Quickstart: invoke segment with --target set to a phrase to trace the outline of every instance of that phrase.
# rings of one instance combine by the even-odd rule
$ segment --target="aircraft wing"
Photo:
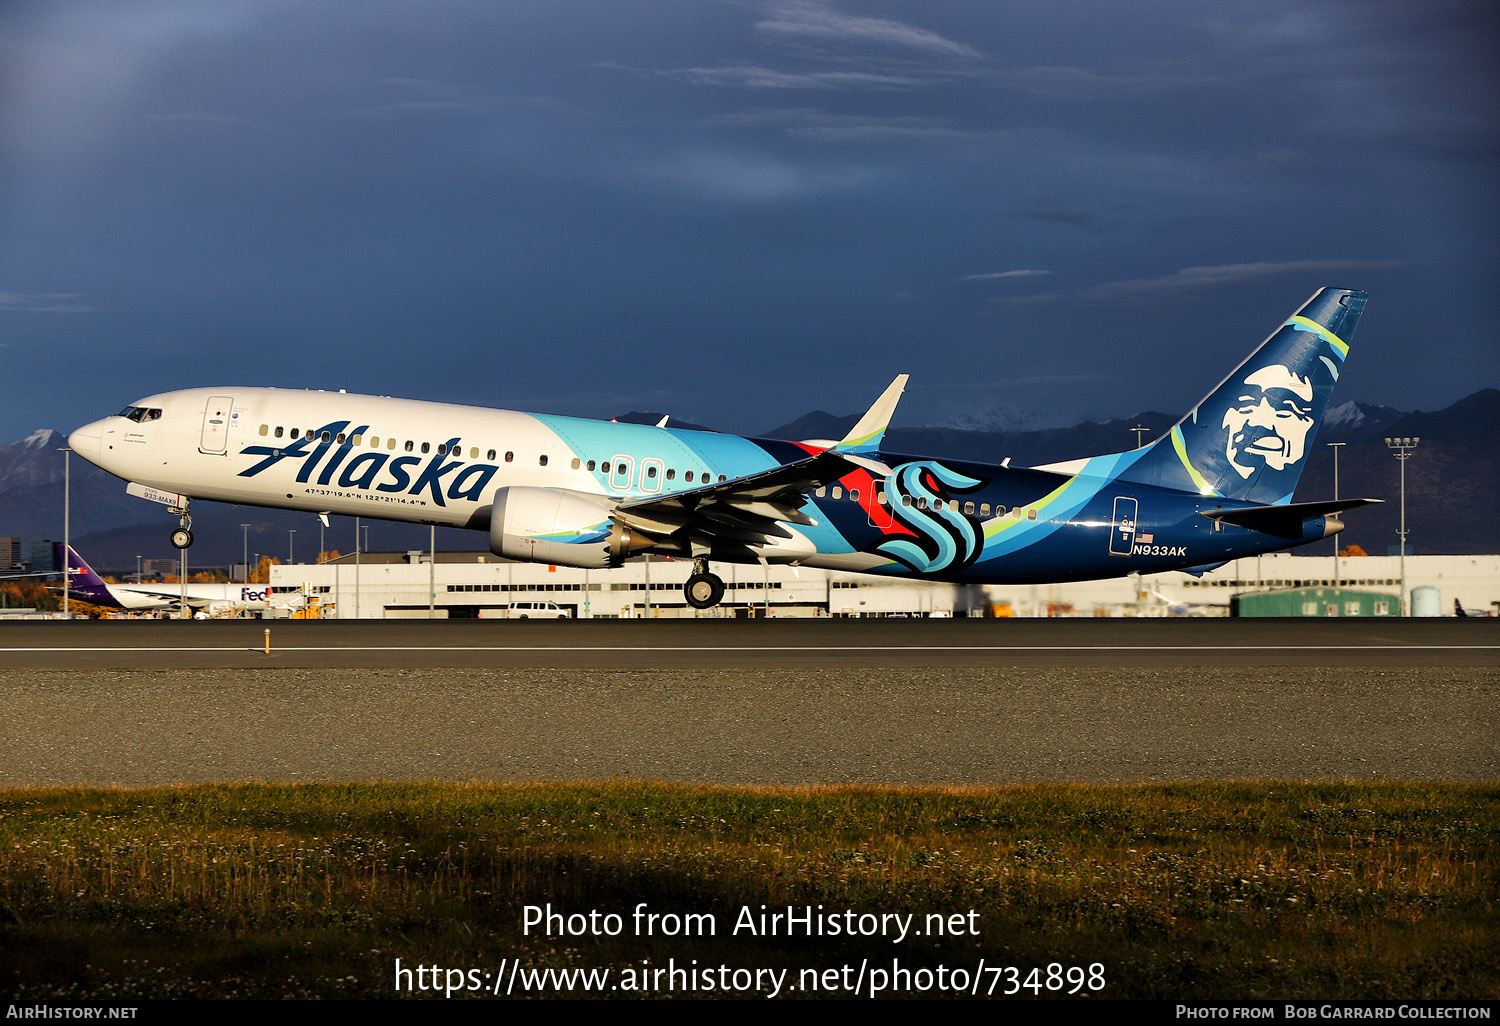
[[[843,439],[806,458],[749,475],[688,490],[626,502],[615,508],[614,519],[644,534],[662,536],[676,535],[689,541],[695,556],[718,546],[758,546],[794,536],[785,524],[811,526],[817,523],[800,510],[811,492],[862,468],[879,478],[889,476],[893,470],[865,453],[875,452],[909,377],[903,373],[895,379]]]
[[[689,490],[629,501],[615,508],[615,518],[630,527],[650,535],[671,535],[683,532],[694,541],[695,553],[701,545],[717,542],[729,545],[758,545],[793,535],[783,524],[812,525],[817,523],[800,510],[812,490],[836,481],[860,467],[888,475],[889,469],[873,460],[829,449],[803,459],[750,475]]]
[[[110,586],[123,593],[131,594],[173,605],[179,605],[184,601],[180,591],[175,585],[165,584],[157,586],[132,584],[127,586],[115,584]],[[195,609],[203,609],[212,604],[213,600],[189,594],[185,600],[188,607]]]

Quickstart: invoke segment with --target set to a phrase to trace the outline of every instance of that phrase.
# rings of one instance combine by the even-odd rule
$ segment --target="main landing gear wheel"
[[[185,549],[189,547],[193,544],[193,535],[190,529],[181,527],[172,531],[170,537],[171,544],[178,549]]]
[[[695,609],[709,609],[719,604],[725,592],[725,585],[721,578],[710,572],[697,572],[690,576],[685,585],[684,590],[686,602]]]

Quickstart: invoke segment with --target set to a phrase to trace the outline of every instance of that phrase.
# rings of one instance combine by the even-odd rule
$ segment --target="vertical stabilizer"
[[[71,547],[66,547],[66,561],[64,561],[64,544],[54,541],[54,553],[55,565],[64,566],[69,578],[68,589],[86,601],[93,600],[112,604],[112,596],[107,585]]]
[[[1170,431],[1147,446],[1118,476],[1123,479],[1239,500],[1282,504],[1290,501],[1348,351],[1349,344],[1368,297],[1366,292],[1328,288],[1321,289]]]

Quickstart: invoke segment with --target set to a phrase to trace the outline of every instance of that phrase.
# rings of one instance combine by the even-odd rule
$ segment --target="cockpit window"
[[[150,408],[129,406],[122,410],[118,415],[139,423],[159,419],[162,414],[161,408]]]

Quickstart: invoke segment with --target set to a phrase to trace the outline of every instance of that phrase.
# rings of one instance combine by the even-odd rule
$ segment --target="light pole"
[[[289,552],[288,565],[294,563],[294,536],[297,530],[293,529],[288,529],[289,539]]]
[[[65,462],[64,542],[64,563],[63,610],[65,618],[71,619],[70,602],[71,579],[72,575],[70,537],[70,459],[71,449],[63,446],[59,451],[64,452]]]
[[[1150,429],[1139,424],[1129,429],[1136,434],[1136,449],[1142,448],[1142,433],[1149,433]]]
[[[1400,462],[1400,527],[1399,531],[1401,591],[1400,602],[1401,616],[1409,615],[1407,592],[1407,580],[1405,570],[1405,558],[1407,546],[1407,531],[1405,521],[1405,464],[1420,441],[1419,437],[1409,437],[1391,438],[1387,437],[1385,441]]]
[[[250,573],[248,558],[248,529],[251,524],[241,524],[242,530],[242,538],[243,550],[242,554],[243,576],[244,583],[249,583]]]
[[[1341,442],[1329,442],[1329,447],[1333,449],[1333,471],[1334,501],[1338,502],[1339,496],[1338,459],[1339,449],[1347,443]],[[1335,560],[1334,564],[1335,574],[1335,589],[1336,601],[1342,605],[1342,600],[1339,592],[1340,584],[1339,541],[1338,536],[1334,534],[1335,550],[1334,554]]]

